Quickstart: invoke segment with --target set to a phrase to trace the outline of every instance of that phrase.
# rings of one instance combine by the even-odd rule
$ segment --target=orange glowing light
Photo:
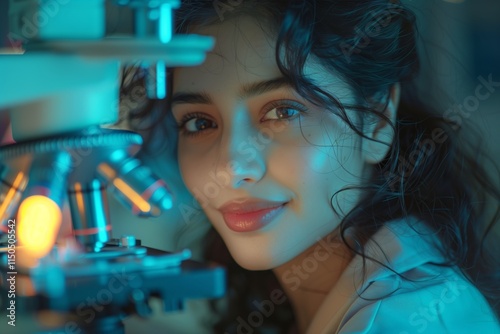
[[[10,204],[17,192],[16,190],[18,189],[21,183],[24,179],[24,174],[21,172],[19,172],[14,181],[11,187],[7,193],[5,197],[4,201],[0,206],[0,219],[5,219],[4,215],[5,215]]]
[[[119,178],[115,178],[117,179],[113,180],[113,185],[121,192],[136,206],[143,212],[149,212],[151,209],[151,205],[145,200],[141,197],[141,195],[136,192],[121,179]]]
[[[75,191],[75,195],[79,212],[81,213],[79,214],[84,214],[85,209],[83,196],[82,193],[82,187],[80,183],[78,182],[74,184]]]
[[[20,245],[25,245],[26,255],[35,258],[41,258],[48,254],[55,243],[62,219],[61,209],[54,201],[47,197],[39,195],[35,195],[27,198],[21,203],[18,213],[18,229],[17,234]]]
[[[116,173],[115,172],[109,165],[105,163],[101,163],[98,167],[99,171],[108,179],[112,179],[116,177]]]
[[[101,163],[98,168],[101,173],[109,180],[113,180],[112,181],[113,186],[125,196],[135,206],[141,211],[146,213],[151,211],[151,205],[137,192],[132,188],[122,179],[118,177],[116,172],[106,163]]]

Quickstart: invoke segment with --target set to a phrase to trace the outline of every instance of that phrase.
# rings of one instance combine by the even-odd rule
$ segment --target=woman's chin
[[[278,265],[272,261],[272,257],[270,255],[266,256],[250,252],[246,252],[236,246],[234,250],[229,249],[231,255],[239,265],[243,268],[247,270],[254,271],[269,270],[274,268]]]

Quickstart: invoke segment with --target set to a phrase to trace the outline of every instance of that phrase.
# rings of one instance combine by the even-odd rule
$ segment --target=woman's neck
[[[346,267],[352,258],[351,254],[347,247],[341,240],[332,234],[327,236],[290,261],[274,269],[273,272],[282,286],[294,310],[297,325],[300,333],[305,333],[308,327],[325,298],[335,284]]]

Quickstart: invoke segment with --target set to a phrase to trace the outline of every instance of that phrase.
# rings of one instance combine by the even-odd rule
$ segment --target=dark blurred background
[[[403,2],[414,8],[418,18],[421,37],[423,43],[420,47],[424,66],[420,82],[422,91],[438,100],[443,109],[443,113],[457,105],[463,105],[470,101],[469,97],[474,96],[476,88],[481,83],[479,76],[487,80],[491,76],[493,81],[500,82],[500,0],[495,0],[412,0]],[[500,140],[500,83],[487,99],[481,100],[477,108],[471,108],[470,117],[463,120],[478,126],[494,156],[500,163],[500,148],[497,144]]]
[[[8,11],[8,4],[9,0],[4,0],[0,1],[0,30],[2,38],[3,45],[5,45],[5,37],[7,34],[8,24],[6,16],[6,14]]]

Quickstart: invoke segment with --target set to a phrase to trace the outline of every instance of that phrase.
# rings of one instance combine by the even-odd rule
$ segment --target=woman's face
[[[331,112],[312,105],[294,91],[283,79],[274,58],[274,39],[263,31],[261,25],[249,18],[241,18],[194,30],[193,33],[215,36],[217,45],[201,66],[174,69],[172,113],[178,124],[184,119],[189,119],[179,131],[178,153],[181,175],[188,189],[198,201],[206,214],[227,245],[232,255],[241,266],[251,270],[264,270],[274,268],[294,258],[337,227],[343,213],[347,213],[358,201],[358,194],[348,190],[335,197],[333,203],[340,215],[334,214],[330,202],[333,193],[347,186],[359,185],[365,164],[365,156],[359,148],[361,140],[347,125]],[[311,80],[345,104],[354,104],[354,96],[346,83],[313,62],[309,62],[304,70]],[[282,208],[268,213],[271,219],[260,219],[265,212],[243,216],[231,215],[224,216],[219,209],[229,200],[256,199],[286,203]]]

